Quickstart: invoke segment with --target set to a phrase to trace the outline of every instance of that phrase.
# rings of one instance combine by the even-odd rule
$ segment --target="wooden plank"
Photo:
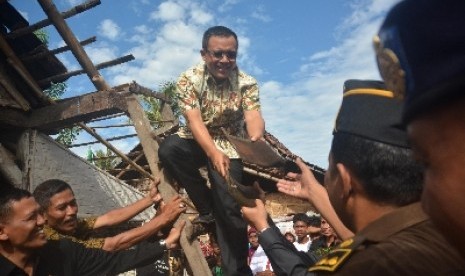
[[[133,96],[128,97],[128,112],[130,117],[133,122],[140,139],[140,140],[144,153],[153,175],[159,177],[161,182],[158,187],[164,199],[167,200],[178,194],[168,182],[164,175],[163,170],[159,167],[158,150],[159,147],[157,142],[152,137],[150,124],[138,100],[137,96],[133,95]],[[178,220],[182,220],[186,221],[186,225],[181,236],[180,243],[185,253],[190,266],[195,276],[205,276],[212,275],[199,244],[197,240],[190,242],[186,236],[186,232],[190,229],[192,229],[192,225],[186,214],[182,214]]]
[[[6,74],[4,74],[0,73],[0,85],[4,87],[4,89],[11,97],[16,103],[19,106],[25,111],[27,111],[31,109],[30,105],[16,88],[10,81],[7,77],[6,79]]]
[[[22,185],[22,173],[18,166],[16,164],[14,160],[14,155],[7,150],[1,143],[0,146],[0,171],[9,183],[19,188],[23,188]]]
[[[4,124],[12,126],[27,128],[33,128],[45,130],[67,127],[79,122],[86,121],[96,117],[119,113],[127,109],[125,98],[123,94],[106,91],[100,91],[72,98],[65,99],[54,104],[33,110],[28,114],[14,110],[2,111],[0,114],[0,124]]]

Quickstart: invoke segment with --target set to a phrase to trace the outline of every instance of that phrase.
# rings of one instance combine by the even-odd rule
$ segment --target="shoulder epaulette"
[[[328,271],[332,272],[337,270],[340,266],[342,264],[346,261],[356,248],[364,242],[365,238],[360,236],[358,236],[353,238],[343,241],[339,246],[332,250],[324,257],[320,260],[313,266],[312,266],[307,270],[312,272],[319,271]]]

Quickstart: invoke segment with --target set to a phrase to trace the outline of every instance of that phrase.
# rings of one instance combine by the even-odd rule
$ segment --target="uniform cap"
[[[394,93],[387,90],[383,82],[374,80],[347,80],[344,84],[342,104],[336,119],[333,135],[337,135],[343,133],[354,135],[370,140],[400,147],[409,148],[407,134],[401,122],[402,116],[402,101],[394,97]]]

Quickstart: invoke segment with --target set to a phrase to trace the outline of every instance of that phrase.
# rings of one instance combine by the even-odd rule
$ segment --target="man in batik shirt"
[[[102,215],[85,218],[78,218],[78,205],[73,190],[69,184],[59,179],[50,179],[38,185],[35,189],[33,194],[36,200],[39,204],[46,223],[43,228],[48,240],[57,240],[65,238],[78,242],[89,248],[97,248],[112,252],[127,249],[153,236],[164,227],[169,225],[176,220],[181,213],[186,209],[185,205],[179,196],[175,197],[162,207],[155,217],[141,226],[125,231],[113,236],[108,236],[101,238],[96,237],[96,231],[108,227],[114,226],[127,221],[149,207],[160,202],[162,200],[155,183],[149,193],[143,198],[130,205],[120,208],[112,210]]]
[[[223,270],[226,275],[246,275],[251,273],[247,263],[247,225],[241,216],[239,206],[228,193],[225,177],[230,176],[241,184],[242,180],[242,163],[233,146],[228,142],[221,129],[224,128],[228,134],[256,141],[262,137],[264,130],[264,122],[260,111],[259,92],[256,80],[238,69],[236,63],[238,44],[236,33],[221,25],[207,29],[203,37],[201,55],[204,61],[182,73],[177,83],[176,91],[179,105],[188,125],[175,134],[166,138],[159,148],[159,159],[180,185],[184,187],[199,213],[199,217],[192,222],[207,224],[216,222],[217,232],[223,263]],[[206,165],[212,189],[206,187],[206,182],[197,169]]]

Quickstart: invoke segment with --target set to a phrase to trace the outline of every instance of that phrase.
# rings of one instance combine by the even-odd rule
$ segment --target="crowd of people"
[[[310,201],[321,215],[309,217],[305,214],[294,214],[293,233],[281,233],[267,213],[262,199],[256,199],[253,206],[241,206],[228,191],[229,178],[242,183],[242,163],[235,149],[224,136],[224,132],[253,141],[261,139],[264,132],[264,121],[261,115],[258,86],[255,79],[238,69],[236,62],[239,45],[237,35],[227,27],[215,26],[204,32],[201,52],[202,62],[182,73],[176,85],[178,103],[187,123],[186,127],[163,141],[158,153],[164,167],[188,193],[199,213],[192,223],[216,225],[215,237],[209,260],[213,275],[465,275],[465,225],[463,204],[465,151],[464,138],[465,83],[464,26],[465,2],[457,0],[402,0],[389,12],[374,40],[375,52],[383,81],[350,79],[342,84],[342,102],[335,123],[324,183],[319,183],[301,159],[295,161],[301,172],[291,172],[276,183],[279,192]],[[78,206],[71,187],[65,183],[53,180],[42,184],[32,193],[14,187],[0,194],[0,275],[90,275],[113,274],[153,263],[167,250],[175,247],[184,224],[172,225],[187,206],[176,196],[164,205],[155,185],[145,198],[131,205],[100,216],[82,220],[77,216]],[[115,236],[93,239],[90,233],[100,228],[122,223],[153,204],[161,205],[157,216],[145,224]],[[147,240],[165,227],[172,228],[168,235],[155,241]],[[197,170],[206,165],[211,188]]]

